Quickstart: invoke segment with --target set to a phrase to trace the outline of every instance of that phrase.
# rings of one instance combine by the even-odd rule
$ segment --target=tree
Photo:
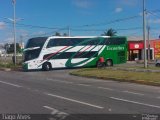
[[[61,36],[61,35],[58,31],[57,33],[56,31],[55,36]]]
[[[101,35],[110,36],[116,36],[117,32],[117,31],[111,28],[107,30]]]
[[[63,36],[68,36],[68,34],[66,33],[64,33]]]
[[[5,44],[5,48],[7,53],[9,54],[14,53],[14,44],[7,44],[9,43]],[[17,53],[21,53],[21,49],[19,43],[16,43],[16,51]]]

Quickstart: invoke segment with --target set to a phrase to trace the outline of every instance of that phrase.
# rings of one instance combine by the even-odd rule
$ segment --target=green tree
[[[7,44],[9,43],[5,44],[5,48],[7,53],[9,54],[14,53],[14,44]],[[21,48],[19,44],[20,43],[16,43],[16,51],[17,53],[21,53]]]
[[[68,34],[66,33],[64,33],[63,36],[68,36]]]
[[[61,36],[61,35],[58,31],[57,33],[56,31],[55,36]]]
[[[111,28],[107,30],[101,35],[110,36],[116,36],[117,32],[117,31]]]

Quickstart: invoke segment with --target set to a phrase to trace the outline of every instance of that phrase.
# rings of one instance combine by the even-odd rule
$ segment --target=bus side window
[[[53,47],[54,45],[54,39],[51,39],[48,43],[47,48]]]

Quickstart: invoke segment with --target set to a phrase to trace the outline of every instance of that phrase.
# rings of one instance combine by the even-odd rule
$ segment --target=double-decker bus
[[[31,70],[42,69],[47,71],[52,69],[53,68],[63,68],[84,67],[95,67],[98,65],[100,57],[101,59],[102,57],[106,66],[112,66],[115,64],[125,63],[127,58],[127,38],[122,36],[121,37],[117,36],[116,37],[102,36],[97,37],[99,36],[69,37],[61,37],[54,36],[50,37],[38,37],[29,39],[24,50],[24,56],[23,69],[26,70]]]

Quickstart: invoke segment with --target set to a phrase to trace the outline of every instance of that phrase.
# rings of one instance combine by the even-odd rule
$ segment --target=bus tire
[[[47,71],[51,70],[52,66],[51,68],[51,63],[47,62],[42,65],[42,70]]]
[[[106,66],[109,67],[113,66],[113,61],[111,59],[107,59],[109,60],[106,60]]]

